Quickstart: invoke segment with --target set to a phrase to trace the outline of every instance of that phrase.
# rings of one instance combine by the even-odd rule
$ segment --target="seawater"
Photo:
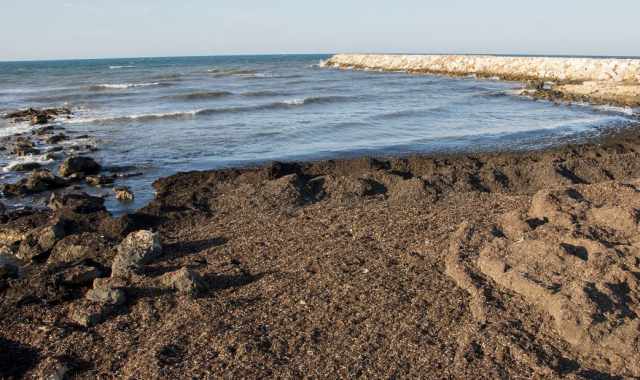
[[[280,55],[276,56],[245,56],[14,62],[0,62],[0,113],[28,107],[70,107],[76,116],[60,122],[67,130],[89,135],[99,149],[93,156],[104,165],[132,166],[143,175],[123,180],[118,184],[130,186],[136,194],[136,201],[129,205],[118,204],[111,196],[107,203],[114,212],[129,211],[145,204],[154,196],[151,184],[157,178],[184,171],[255,165],[273,160],[308,160],[376,155],[404,155],[424,153],[535,149],[571,141],[576,142],[609,130],[634,125],[638,119],[635,110],[612,107],[596,107],[536,101],[515,95],[521,83],[401,73],[328,69],[318,64],[329,56],[317,55]],[[17,177],[6,168],[14,158],[0,151],[0,181],[10,181]],[[30,126],[10,124],[0,120],[0,137],[29,131]]]

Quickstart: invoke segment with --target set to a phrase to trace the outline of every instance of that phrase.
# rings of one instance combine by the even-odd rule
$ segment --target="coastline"
[[[422,377],[425,373],[452,378],[540,377],[544,378],[640,377],[640,352],[635,343],[640,337],[639,231],[640,227],[640,127],[613,129],[581,142],[525,151],[509,150],[352,158],[297,162],[276,162],[250,167],[180,173],[154,181],[155,199],[137,211],[116,217],[107,211],[104,198],[83,193],[87,186],[110,188],[124,200],[134,195],[114,185],[125,176],[137,175],[134,168],[103,167],[88,157],[97,147],[85,144],[89,138],[54,124],[57,117],[71,117],[70,109],[30,110],[17,115],[35,124],[32,134],[6,138],[6,148],[56,154],[57,172],[25,166],[26,177],[14,184],[2,184],[2,191],[43,198],[47,208],[0,208],[0,377],[41,376],[152,378],[192,376],[273,377]],[[533,97],[611,104],[609,97],[557,94],[551,89],[533,86]]]
[[[68,374],[85,377],[113,374],[124,377],[178,376],[182,374],[291,377],[306,374],[352,376],[372,373],[413,377],[425,372],[462,379],[476,374],[588,378],[594,375],[639,376],[638,353],[630,341],[639,337],[631,329],[638,318],[620,312],[639,308],[632,268],[616,261],[633,254],[638,221],[631,215],[640,202],[640,133],[635,127],[591,142],[536,151],[335,160],[300,163],[278,163],[252,168],[182,173],[155,181],[156,199],[138,212],[115,218],[106,213],[101,199],[82,195],[58,195],[50,200],[50,211],[26,210],[2,215],[0,242],[3,246],[0,331],[4,339],[0,358],[18,357],[14,368],[35,376],[64,366]],[[544,242],[565,249],[563,261],[550,264],[570,284],[550,292],[520,278],[505,279],[490,263],[506,264],[537,277],[535,257],[511,261],[509,246],[537,247]],[[623,280],[631,289],[608,290],[593,282],[603,298],[564,300],[575,280],[571,272],[584,272],[615,284]],[[149,255],[122,271],[121,261],[140,248]],[[143,238],[130,233],[153,229],[163,252]],[[580,319],[569,327],[553,301]],[[533,288],[552,303],[535,303],[528,295]],[[605,311],[609,300],[629,297]],[[7,255],[18,256],[11,273]],[[597,310],[597,324],[585,310]],[[581,246],[594,261],[584,260]]]

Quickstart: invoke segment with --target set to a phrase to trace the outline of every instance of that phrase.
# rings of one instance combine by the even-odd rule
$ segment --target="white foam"
[[[0,137],[5,137],[27,132],[33,129],[34,127],[26,123],[11,124],[7,123],[0,123]]]
[[[42,165],[46,165],[55,162],[51,159],[47,159],[45,155],[26,155],[24,156],[20,156],[8,162],[6,166],[2,170],[4,173],[12,171],[18,165],[28,163],[37,163]]]
[[[290,100],[286,100],[282,102],[283,104],[295,106],[293,105],[304,105],[306,101],[306,99],[294,99]]]
[[[92,87],[92,88],[103,89],[124,89],[142,87],[158,86],[161,83],[157,82],[153,82],[151,83],[135,83],[113,84],[101,84],[93,86]]]
[[[607,105],[601,105],[599,106],[594,107],[596,108],[604,111],[611,112],[620,113],[631,116],[635,114],[636,112],[637,111],[630,107],[626,107]]]
[[[112,70],[117,69],[134,68],[137,66],[129,65],[113,65],[115,66],[110,66],[108,67]]]

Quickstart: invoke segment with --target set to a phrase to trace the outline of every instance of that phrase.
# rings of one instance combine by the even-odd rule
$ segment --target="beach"
[[[66,141],[79,140],[83,150],[78,156],[67,152],[46,172],[36,167],[2,190],[13,189],[17,197],[36,196],[43,207],[7,206],[0,217],[0,376],[9,378],[46,376],[144,378],[265,378],[564,378],[575,379],[640,377],[638,251],[640,195],[640,135],[630,103],[606,100],[616,111],[583,111],[621,122],[572,132],[542,135],[523,121],[523,131],[536,131],[524,139],[498,133],[457,140],[456,147],[499,141],[482,149],[437,149],[361,151],[356,146],[346,158],[336,154],[270,162],[258,159],[214,170],[190,170],[154,179],[151,199],[139,208],[125,212],[108,206],[118,194],[111,189],[137,177],[140,167],[118,168],[83,143],[94,136],[54,122],[67,116],[63,108],[21,115],[36,124],[31,132],[11,137],[6,146],[37,150],[42,140],[64,133]],[[552,109],[526,98],[559,119],[566,109]],[[107,190],[107,198],[94,192]]]

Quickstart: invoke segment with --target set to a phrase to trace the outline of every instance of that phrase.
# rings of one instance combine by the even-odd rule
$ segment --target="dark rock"
[[[38,113],[40,114],[33,115],[31,118],[31,124],[35,125],[46,124],[49,122],[49,117],[48,115],[43,113]]]
[[[46,170],[39,170],[34,172],[25,180],[25,187],[29,193],[36,193],[60,188],[65,186],[69,183],[62,178],[53,175],[50,171]]]
[[[134,193],[127,187],[117,187],[115,188],[114,189],[115,195],[117,200],[124,202],[130,202],[134,200]]]
[[[59,134],[54,135],[46,139],[45,142],[48,144],[56,144],[69,138],[63,133],[59,133]]]
[[[6,213],[7,209],[7,207],[3,204],[5,203],[0,202],[0,215],[2,215]]]
[[[56,129],[52,126],[51,125],[43,127],[42,127],[32,132],[32,134],[39,135],[37,136],[42,136],[50,133]]]
[[[150,231],[142,230],[130,234],[123,240],[117,248],[117,253],[112,264],[112,277],[128,277],[131,273],[136,271],[143,265],[160,256],[162,252],[162,247],[160,242],[159,235]]]
[[[277,179],[289,175],[294,174],[298,174],[301,172],[301,168],[299,164],[294,163],[276,162],[271,162],[265,169],[268,179]]]
[[[5,118],[9,119],[13,119],[16,121],[37,121],[33,124],[42,124],[41,121],[44,123],[48,122],[49,120],[59,116],[67,116],[71,115],[71,111],[66,108],[56,108],[37,110],[39,109],[29,108],[29,109],[13,112],[6,115]]]
[[[56,224],[39,229],[28,234],[20,244],[16,256],[20,259],[27,261],[31,261],[51,251],[59,240],[63,239],[66,233],[62,223],[56,223]]]
[[[8,278],[14,278],[18,277],[19,271],[19,266],[17,262],[13,257],[8,254],[4,253],[0,253],[0,280]]]
[[[39,169],[43,166],[42,165],[36,162],[25,162],[27,163],[22,163],[16,164],[10,167],[10,170],[18,172],[27,172]]]
[[[59,169],[59,173],[64,177],[67,177],[73,174],[77,174],[88,175],[97,174],[101,171],[101,167],[96,161],[89,157],[81,157],[71,157],[65,160],[61,165]]]
[[[48,205],[51,209],[57,212],[60,211],[68,211],[80,214],[87,214],[96,212],[105,211],[104,202],[103,198],[91,196],[85,193],[71,193],[67,194],[53,194],[50,199]]]
[[[55,244],[48,259],[48,263],[52,264],[71,263],[80,262],[87,259],[98,259],[105,255],[109,250],[109,246],[103,237],[98,234],[89,232],[72,235],[66,237]]]

